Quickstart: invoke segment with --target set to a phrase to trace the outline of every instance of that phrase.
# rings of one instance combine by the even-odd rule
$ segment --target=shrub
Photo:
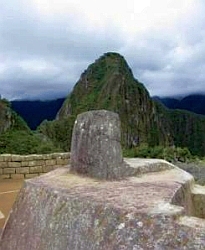
[[[55,152],[59,152],[60,150],[59,148],[55,147],[51,141],[46,141],[41,138],[36,134],[31,132],[21,131],[13,130],[15,131],[8,131],[4,133],[0,136],[0,153],[23,154],[47,153]]]
[[[174,161],[179,161],[184,162],[189,161],[195,157],[191,155],[190,151],[186,148],[165,147],[161,146],[150,147],[146,144],[143,144],[139,146],[134,148],[126,149],[123,152],[124,156],[129,157],[133,157],[152,158],[159,158],[164,159],[171,162]]]

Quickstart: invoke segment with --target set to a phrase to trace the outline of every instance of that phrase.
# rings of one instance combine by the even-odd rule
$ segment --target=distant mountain
[[[144,85],[134,78],[132,72],[124,58],[120,55],[116,53],[106,53],[98,59],[85,70],[71,92],[66,99],[58,113],[56,121],[45,122],[39,126],[39,131],[53,140],[54,142],[65,150],[69,150],[73,124],[77,115],[82,112],[95,109],[107,109],[118,113],[120,117],[122,130],[122,143],[124,148],[128,148],[138,146],[145,144],[151,147],[158,146],[165,146],[188,147],[191,153],[198,155],[205,155],[205,116],[201,116],[187,111],[179,110],[172,110],[167,108],[157,99],[153,100],[150,96]]]
[[[118,113],[121,119],[122,135],[122,141],[123,145],[130,147],[146,143],[150,145],[164,145],[167,143],[171,143],[169,135],[167,132],[166,123],[162,124],[161,119],[158,115],[154,104],[147,90],[142,83],[135,79],[132,72],[124,58],[124,57],[116,53],[106,53],[89,66],[81,76],[79,80],[76,84],[72,92],[65,101],[57,116],[60,121],[67,117],[75,117],[80,113],[88,110],[99,109],[107,109]]]
[[[161,97],[155,96],[151,98],[153,99],[153,100],[162,102],[167,108],[173,109],[177,109],[180,101],[179,99],[170,97]]]
[[[21,117],[17,115],[17,113],[13,111],[10,104],[7,100],[3,99],[0,99],[0,135],[8,131],[14,130],[18,130],[29,131],[29,129],[26,123]]]
[[[153,97],[154,100],[158,100],[162,102],[165,106],[171,109],[180,109],[190,111],[199,114],[205,115],[205,95],[201,94],[191,94],[193,95],[189,95],[179,100],[180,99],[177,99],[169,97],[163,98],[157,97]]]
[[[11,103],[4,99],[0,99],[0,154],[6,153],[15,154],[30,154],[43,153],[56,152],[60,151],[60,148],[55,147],[52,141],[46,138],[40,134],[36,132],[30,130],[26,123],[11,107]]]
[[[35,130],[43,120],[54,120],[58,111],[62,105],[65,99],[66,98],[59,98],[59,99],[47,101],[43,101],[21,100],[12,101],[11,103],[13,111],[14,110],[26,121],[29,127],[33,130]]]

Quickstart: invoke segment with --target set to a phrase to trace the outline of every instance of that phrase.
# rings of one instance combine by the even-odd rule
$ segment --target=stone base
[[[205,190],[195,188],[193,176],[166,162],[159,160],[125,159],[136,172],[136,177],[128,177],[119,181],[103,181],[69,173],[69,168],[61,168],[39,177],[27,181],[21,190],[2,234],[0,245],[0,250],[11,250],[15,249],[28,250],[69,250],[142,249],[205,249],[205,221],[202,213],[200,218],[196,218],[192,189],[196,198],[200,191],[200,199],[204,198]]]

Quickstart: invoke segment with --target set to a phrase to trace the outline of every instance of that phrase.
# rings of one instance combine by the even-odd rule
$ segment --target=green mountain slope
[[[176,146],[185,147],[189,148],[192,154],[195,155],[204,156],[205,154],[205,116],[195,114],[187,111],[181,110],[173,110],[169,112],[169,116],[168,116],[170,121],[172,130],[171,131],[174,141],[174,142]]]
[[[122,56],[116,53],[106,53],[87,68],[87,69],[81,76],[79,80],[76,84],[72,92],[65,101],[57,116],[57,121],[44,123],[44,128],[42,125],[40,130],[57,140],[55,141],[62,141],[64,136],[70,139],[70,135],[67,130],[72,131],[68,128],[59,137],[59,131],[62,123],[66,124],[66,120],[72,123],[77,115],[82,112],[95,109],[107,109],[118,113],[121,119],[122,135],[122,140],[123,146],[130,147],[139,145],[142,143],[147,143],[150,145],[166,145],[171,143],[171,138],[166,128],[162,123],[156,111],[155,105],[150,97],[148,92],[144,86],[134,78],[131,70]],[[67,146],[69,146],[69,140],[67,142]],[[66,148],[66,144],[64,144],[65,150]]]
[[[53,145],[53,144],[50,140],[46,140],[40,135],[31,131],[24,120],[12,110],[8,101],[4,99],[0,99],[0,154],[4,153],[21,154],[43,153],[47,153],[60,150]]]
[[[3,99],[0,99],[0,134],[1,134],[9,130],[22,130],[29,131],[29,129],[27,125],[23,119],[19,116],[11,109],[10,104],[7,100]]]
[[[170,134],[173,139],[173,144],[175,147],[188,148],[193,155],[204,156],[205,154],[205,116],[196,114],[188,111],[176,109],[177,110],[168,109],[162,104],[156,101],[155,103],[157,110],[157,112],[161,118],[164,124],[168,123]]]
[[[71,138],[71,134],[74,121],[77,115],[82,112],[95,109],[107,109],[118,113],[121,119],[122,135],[122,143],[124,148],[129,148],[139,146],[145,144],[151,147],[160,145],[165,146],[188,147],[191,153],[198,155],[205,155],[205,117],[194,114],[189,112],[178,110],[173,111],[168,109],[162,104],[151,99],[148,92],[142,83],[135,79],[130,68],[124,58],[120,55],[116,53],[106,53],[89,66],[82,75],[65,101],[58,113],[56,120],[51,122],[45,122],[39,127],[39,131],[46,135],[54,141],[55,145],[59,146],[65,150],[69,150]]]

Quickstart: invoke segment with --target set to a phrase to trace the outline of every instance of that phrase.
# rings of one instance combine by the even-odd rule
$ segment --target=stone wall
[[[4,154],[0,155],[0,179],[17,179],[32,178],[48,172],[59,167],[61,167],[69,164],[70,154],[68,153],[53,153],[53,154],[31,155],[22,155]]]

